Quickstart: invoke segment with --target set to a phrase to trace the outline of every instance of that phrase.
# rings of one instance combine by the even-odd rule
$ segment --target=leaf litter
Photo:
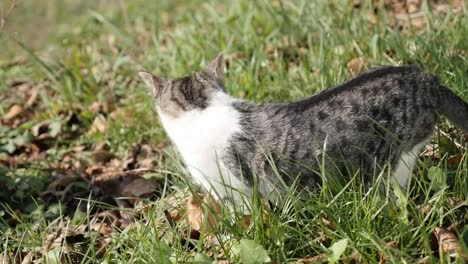
[[[93,104],[95,119],[89,130],[82,122],[82,109],[75,108],[55,113],[55,117],[37,122],[37,113],[41,112],[43,106],[39,96],[39,86],[23,81],[15,81],[10,84],[10,89],[14,89],[15,93],[2,94],[2,100],[10,105],[0,119],[0,166],[5,166],[8,175],[19,169],[27,170],[32,167],[42,164],[39,170],[41,174],[49,175],[49,183],[41,193],[30,192],[30,196],[39,196],[45,203],[45,208],[54,208],[60,203],[64,217],[58,222],[54,221],[47,227],[51,229],[44,239],[42,248],[25,248],[9,249],[20,253],[23,263],[40,263],[44,259],[49,262],[62,262],[64,258],[77,260],[91,242],[89,236],[91,231],[99,234],[96,244],[97,250],[104,252],[113,232],[118,232],[132,225],[137,220],[144,216],[144,212],[136,208],[139,201],[158,199],[162,186],[162,179],[154,177],[156,168],[162,165],[163,159],[161,151],[147,144],[139,143],[130,148],[122,158],[111,152],[106,144],[86,145],[68,145],[87,130],[91,133],[103,133],[107,132],[106,111],[114,111],[114,107],[104,106],[97,103]],[[94,206],[91,212],[92,219],[90,225],[77,225],[72,223],[68,217],[78,211],[85,212],[87,207],[84,201],[101,201],[111,205],[106,207]],[[6,222],[13,226],[20,223],[19,217],[22,209],[15,209],[10,215],[2,216]],[[0,182],[5,197],[19,191],[13,182],[11,186],[4,182]],[[58,215],[45,213],[46,219],[54,220]]]

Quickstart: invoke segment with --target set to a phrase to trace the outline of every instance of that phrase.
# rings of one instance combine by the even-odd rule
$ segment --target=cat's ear
[[[207,67],[207,71],[208,71],[218,78],[221,79],[222,79],[223,75],[223,53],[219,53],[216,57],[216,58],[211,61],[208,65]]]
[[[153,96],[157,96],[162,86],[162,79],[150,73],[146,72],[139,72],[140,77],[142,78],[144,82],[147,86],[151,92]]]

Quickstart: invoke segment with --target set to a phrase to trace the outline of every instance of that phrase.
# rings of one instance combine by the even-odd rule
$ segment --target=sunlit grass
[[[101,113],[109,123],[106,132],[85,132],[72,141],[58,139],[60,149],[46,157],[49,161],[60,159],[60,151],[81,144],[93,145],[105,141],[117,155],[123,155],[133,143],[144,141],[164,148],[165,162],[156,174],[167,178],[163,196],[194,189],[182,164],[173,148],[169,146],[143,84],[138,80],[136,72],[140,70],[150,71],[164,78],[178,77],[200,69],[221,50],[227,57],[225,81],[229,94],[256,102],[291,101],[304,98],[352,77],[347,65],[353,58],[362,57],[365,69],[384,64],[419,64],[428,72],[438,75],[443,83],[468,101],[467,77],[468,21],[466,6],[457,12],[438,13],[427,7],[421,9],[426,22],[422,28],[405,25],[403,29],[397,25],[392,12],[384,11],[374,14],[370,4],[364,4],[358,12],[348,1],[189,1],[139,1],[126,2],[86,1],[82,5],[69,1],[55,1],[49,5],[25,2],[16,12],[2,36],[2,42],[7,43],[0,59],[0,117],[18,98],[1,96],[15,93],[9,84],[15,80],[23,80],[39,86],[43,111],[33,114],[32,123],[59,117],[71,113],[80,113],[80,131],[89,131],[96,114],[90,110],[95,102],[109,108]],[[99,238],[96,231],[89,231],[78,258],[85,262],[93,262],[98,258],[103,262],[183,263],[192,261],[196,252],[214,253],[225,252],[219,259],[239,260],[231,251],[232,244],[243,238],[255,240],[267,250],[272,260],[282,264],[302,257],[328,254],[330,245],[341,239],[348,238],[348,247],[343,255],[350,257],[354,251],[358,251],[364,263],[377,263],[382,252],[390,263],[413,262],[428,255],[431,262],[450,262],[449,258],[441,260],[431,244],[434,228],[467,221],[468,172],[467,151],[461,153],[458,166],[451,163],[450,156],[460,151],[449,142],[455,140],[464,144],[464,137],[455,131],[451,138],[435,136],[435,142],[441,145],[441,160],[426,159],[417,171],[408,196],[393,201],[388,192],[383,194],[376,183],[371,189],[361,185],[358,176],[343,186],[326,186],[309,194],[308,199],[300,198],[293,189],[286,193],[281,207],[269,208],[257,197],[252,198],[252,224],[244,226],[241,214],[223,207],[219,221],[222,225],[216,235],[220,245],[208,247],[201,239],[187,239],[188,225],[168,223],[164,202],[142,203],[146,216],[120,233],[111,233],[106,251],[99,251],[95,246]],[[4,200],[2,213],[16,219],[15,228],[1,220],[0,225],[3,252],[13,258],[20,255],[15,249],[20,248],[25,251],[44,246],[48,234],[61,222],[73,221],[77,225],[91,225],[94,201],[82,200],[85,209],[70,220],[61,214],[61,207],[45,208],[42,200],[35,200],[18,212],[9,204],[22,204],[12,200]],[[36,197],[41,191],[34,181],[44,176],[33,168],[0,168],[0,177],[8,177],[8,187],[23,183],[25,198]],[[455,230],[466,253],[467,226]],[[34,15],[36,9],[47,14],[45,18],[50,29],[39,37],[44,19]],[[452,128],[442,119],[441,129],[448,131]],[[19,57],[25,58],[25,62],[10,63]],[[22,132],[29,129],[30,125],[17,129]],[[387,243],[396,241],[396,249]]]

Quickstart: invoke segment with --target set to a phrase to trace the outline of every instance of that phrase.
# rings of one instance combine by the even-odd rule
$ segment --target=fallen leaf
[[[144,159],[143,159],[138,162],[139,166],[139,168],[143,168],[151,170],[154,166],[153,165],[153,159],[151,158],[146,158]]]
[[[418,264],[430,264],[431,262],[431,260],[429,256],[426,256],[422,258],[417,260],[415,263]]]
[[[11,263],[9,256],[7,255],[4,256],[3,254],[0,254],[0,263],[4,264],[8,264]]]
[[[98,131],[102,133],[105,133],[107,129],[107,124],[106,120],[102,117],[99,117],[99,116],[95,118],[92,124],[91,129],[92,132]]]
[[[10,109],[8,112],[3,115],[3,119],[6,121],[10,120],[18,116],[24,112],[24,108],[20,105],[16,104],[14,104]]]
[[[263,246],[252,240],[245,239],[241,239],[240,243],[239,244],[240,250],[239,255],[240,253],[240,259],[242,263],[247,264],[269,263],[271,260],[269,256],[268,257],[268,252],[265,250]]]
[[[91,113],[96,114],[102,112],[103,112],[103,108],[104,108],[102,104],[96,101],[97,102],[94,102],[90,105],[88,109],[89,109]]]
[[[332,223],[329,219],[328,221],[328,217],[325,213],[324,217],[322,217],[322,220],[326,227],[331,230],[336,230],[336,227],[334,223]]]
[[[97,242],[97,248],[100,255],[104,255],[106,254],[108,245],[113,241],[111,237],[106,237],[98,241]]]
[[[102,222],[98,222],[91,225],[91,229],[99,233],[104,236],[108,236],[113,232],[113,228],[107,224]]]
[[[362,257],[360,252],[356,249],[354,249],[350,257],[348,258],[353,261],[352,263],[356,264],[360,264],[361,262]]]
[[[21,86],[22,85],[27,84],[27,81],[23,80],[14,80],[10,83],[10,87],[14,88],[15,87]]]
[[[30,143],[27,147],[26,152],[27,152],[29,156],[29,160],[37,160],[40,156],[41,149],[34,143]]]
[[[422,157],[429,158],[437,161],[440,160],[440,154],[439,147],[437,143],[434,143],[426,145],[423,151],[420,155]]]
[[[204,227],[203,231],[207,233],[214,230],[218,223],[216,214],[220,214],[219,208],[213,198],[207,198],[202,195],[198,193],[194,193],[196,194],[190,196],[187,201],[187,209],[186,209],[188,221],[193,230],[202,231],[202,227]]]
[[[214,262],[213,258],[210,257],[203,253],[197,253],[194,258],[193,261],[195,263],[206,264],[210,264]]]
[[[434,232],[439,244],[439,249],[442,254],[447,254],[451,257],[458,257],[460,249],[459,250],[458,240],[456,236],[451,232],[447,230],[444,228],[435,227]]]
[[[340,259],[341,255],[343,254],[346,249],[348,245],[348,239],[346,238],[339,240],[334,243],[329,247],[330,253],[328,257],[328,260],[332,263],[337,263]]]
[[[422,1],[420,0],[407,0],[407,7],[408,13],[415,13],[421,10]]]
[[[107,210],[105,211],[96,213],[94,216],[96,222],[98,221],[112,225],[116,225],[119,219],[118,218],[117,212],[116,212],[112,210]]]
[[[203,196],[200,194],[196,194],[196,199],[192,194],[187,201],[187,210],[186,208],[187,213],[188,221],[192,229],[199,231],[201,229],[203,222],[203,212],[200,204],[203,203]]]
[[[353,75],[358,74],[364,69],[364,62],[363,58],[359,57],[357,57],[352,59],[348,62],[347,66],[349,70]]]
[[[32,134],[36,137],[38,137],[43,134],[47,133],[49,128],[48,129],[50,121],[48,120],[44,121],[43,121],[33,126],[31,129]]]
[[[169,217],[168,219],[173,223],[178,222],[181,220],[186,211],[186,207],[183,206],[183,201],[185,201],[184,197],[178,197],[176,193],[164,199],[165,204],[167,207],[167,214]]]
[[[105,163],[111,160],[114,156],[114,154],[109,152],[108,150],[102,149],[95,149],[91,154],[91,156],[94,162],[97,163]]]
[[[53,120],[49,125],[49,133],[52,138],[54,138],[59,134],[62,129],[62,125],[60,121],[58,120]]]
[[[33,126],[31,129],[32,134],[36,137],[36,140],[43,140],[57,137],[62,130],[62,127],[61,120],[45,120]]]
[[[27,252],[29,253],[24,257],[23,258],[22,264],[28,264],[33,263],[34,257],[35,259],[36,252],[34,251],[29,251],[31,252]]]
[[[384,254],[384,252],[380,252],[379,259],[379,264],[383,264],[386,263],[387,258]],[[385,244],[387,245],[387,246],[391,248],[396,248],[397,246],[397,242],[395,241],[391,241]]]
[[[76,181],[81,178],[79,176],[75,174],[68,173],[66,174],[60,174],[48,185],[47,189],[44,194],[47,193],[54,193],[61,189],[63,189],[70,185],[72,182]]]
[[[121,186],[121,194],[126,197],[144,198],[148,198],[148,196],[154,193],[154,192],[157,188],[157,184],[153,181],[142,178],[136,178],[131,181]]]
[[[32,106],[33,106],[37,99],[39,94],[39,91],[37,87],[33,87],[31,91],[31,94],[26,103],[26,107],[28,108]]]
[[[327,259],[326,257],[322,255],[320,255],[316,256],[310,257],[298,259],[297,262],[300,263],[308,264],[315,263],[324,263]]]
[[[298,55],[305,56],[307,53],[307,48],[303,47],[300,47],[298,53],[300,54]]]
[[[80,256],[83,257],[79,253],[74,250],[74,246],[83,243],[89,243],[89,239],[85,235],[88,229],[87,225],[70,225],[70,220],[66,221],[60,221],[57,225],[53,226],[51,232],[47,236],[40,250],[43,258],[45,258],[50,261],[46,263],[62,263],[64,259],[68,258],[72,258],[77,260],[81,260]]]

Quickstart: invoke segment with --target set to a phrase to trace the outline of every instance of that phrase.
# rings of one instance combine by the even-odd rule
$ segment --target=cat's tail
[[[460,128],[466,132],[468,132],[468,103],[464,102],[461,98],[448,88],[442,85],[438,86],[439,101],[438,112],[444,116],[459,128]]]

